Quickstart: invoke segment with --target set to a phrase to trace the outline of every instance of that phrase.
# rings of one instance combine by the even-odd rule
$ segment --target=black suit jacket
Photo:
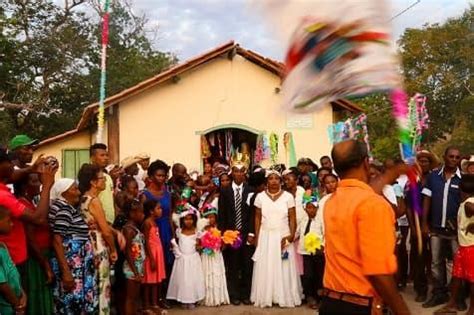
[[[218,228],[223,232],[227,230],[235,230],[236,228],[235,224],[236,220],[235,203],[235,197],[233,189],[231,185],[230,187],[222,190],[219,197],[218,204],[219,213],[218,214]],[[250,221],[253,220],[250,213],[250,209],[247,204],[248,194],[252,191],[250,187],[245,183],[243,184],[242,199],[242,206],[241,210],[242,218],[242,226],[241,235],[244,242],[250,229],[251,224],[254,224]]]

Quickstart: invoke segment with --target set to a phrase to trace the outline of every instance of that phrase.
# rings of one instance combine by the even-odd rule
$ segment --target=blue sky
[[[149,20],[147,27],[157,48],[175,53],[181,61],[199,54],[229,40],[233,39],[245,48],[253,50],[265,56],[281,60],[284,55],[285,45],[278,37],[275,30],[255,8],[251,2],[264,0],[132,0],[132,8],[137,15],[145,13]],[[421,0],[418,4],[393,21],[393,25],[395,37],[399,36],[405,28],[415,28],[420,27],[425,23],[443,22],[450,17],[459,16],[469,5],[469,0]],[[391,0],[391,15],[393,16],[417,1],[415,0]],[[306,0],[274,0],[278,1],[293,1],[295,6],[304,5]]]

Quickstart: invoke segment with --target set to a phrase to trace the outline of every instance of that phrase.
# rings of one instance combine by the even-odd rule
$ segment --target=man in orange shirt
[[[393,276],[397,269],[396,258],[394,254],[395,244],[395,215],[391,207],[386,200],[369,186],[369,162],[367,149],[365,144],[354,140],[348,140],[335,145],[332,151],[332,157],[335,170],[342,178],[337,190],[326,203],[324,210],[325,244],[326,268],[325,266],[323,300],[318,314],[325,315],[331,315],[382,314],[382,301],[387,304],[395,315],[410,314],[404,301],[398,292],[395,281]]]

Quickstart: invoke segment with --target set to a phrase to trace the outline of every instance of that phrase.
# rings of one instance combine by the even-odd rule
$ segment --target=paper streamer
[[[311,11],[300,12],[299,21],[295,30],[291,36],[285,62],[287,74],[282,87],[284,107],[289,110],[306,112],[315,110],[341,98],[352,98],[361,97],[374,92],[386,92],[398,87],[402,86],[402,79],[399,73],[395,46],[390,39],[390,29],[387,0],[341,0],[336,3],[332,1],[317,0],[310,2],[314,5]]]
[[[102,19],[102,38],[101,61],[101,75],[100,80],[99,103],[99,107],[97,119],[97,123],[98,127],[96,141],[98,143],[103,143],[103,136],[105,121],[105,112],[104,103],[106,95],[106,67],[107,49],[109,34],[109,16],[110,0],[105,0],[103,10],[104,11]]]
[[[294,167],[297,165],[297,161],[293,136],[291,132],[288,132],[284,134],[284,144],[286,156],[286,163],[287,161],[289,167]]]
[[[272,163],[276,163],[278,160],[278,135],[272,132],[270,135],[270,140],[269,138],[270,146],[270,158],[272,162]]]

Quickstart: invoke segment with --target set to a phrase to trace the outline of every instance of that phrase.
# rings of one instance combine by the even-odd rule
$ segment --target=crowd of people
[[[474,155],[463,160],[460,151],[453,147],[447,148],[441,164],[433,153],[424,150],[417,153],[418,179],[416,191],[409,185],[405,174],[409,168],[400,160],[390,159],[380,163],[370,159],[365,145],[353,140],[336,143],[330,156],[320,157],[320,167],[309,158],[302,158],[294,168],[279,164],[266,169],[240,161],[204,161],[203,172],[189,172],[180,162],[171,166],[159,159],[153,160],[145,153],[124,158],[119,165],[110,164],[106,144],[96,143],[90,147],[90,163],[82,164],[76,178],[58,178],[58,159],[48,156],[32,157],[37,141],[21,134],[11,140],[7,148],[0,149],[0,314],[127,314],[161,314],[178,305],[189,310],[201,305],[209,306],[251,304],[257,307],[295,307],[304,303],[322,314],[375,314],[387,306],[395,314],[410,314],[398,291],[413,281],[417,301],[427,308],[445,304],[439,312],[445,312],[468,309],[465,300],[469,291],[471,298],[468,315],[474,315]],[[451,295],[448,291],[448,276],[452,276]],[[431,281],[433,288],[428,299],[428,285]]]

